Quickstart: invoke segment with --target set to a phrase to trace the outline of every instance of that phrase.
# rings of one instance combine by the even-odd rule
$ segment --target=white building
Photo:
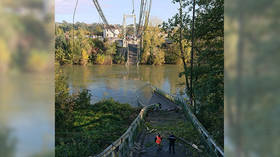
[[[110,26],[110,30],[108,27],[103,30],[103,38],[118,38],[118,37],[120,33],[120,29],[118,27],[114,26]]]

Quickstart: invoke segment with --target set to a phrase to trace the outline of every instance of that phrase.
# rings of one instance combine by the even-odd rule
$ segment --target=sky
[[[107,20],[111,24],[122,24],[123,18],[123,14],[130,14],[132,11],[132,0],[99,0],[99,3]],[[79,0],[75,17],[75,21],[84,22],[90,24],[96,22],[101,23],[102,21],[92,1],[93,0]],[[166,21],[174,15],[178,10],[179,4],[173,4],[171,0],[152,0],[151,18],[156,17],[162,20],[162,21]],[[72,22],[72,19],[76,0],[55,0],[55,22],[61,22],[64,20],[68,22]],[[139,16],[140,4],[141,0],[135,0],[135,8],[136,20],[138,21]],[[127,19],[127,24],[133,23],[132,19]]]

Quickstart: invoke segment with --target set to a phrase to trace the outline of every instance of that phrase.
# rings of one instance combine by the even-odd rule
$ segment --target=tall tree
[[[181,43],[181,41],[186,40],[187,45],[192,48],[192,54],[188,58],[188,52],[182,49],[182,44],[180,44],[181,52],[181,57],[183,61],[187,61],[184,64],[184,72],[180,73],[186,77],[186,93],[193,99],[195,106],[195,112],[198,118],[211,134],[217,139],[219,143],[223,145],[223,119],[223,97],[224,87],[223,83],[224,71],[224,51],[223,47],[224,39],[223,23],[224,25],[223,6],[223,0],[197,0],[195,5],[193,0],[175,0],[174,3],[181,3],[179,11],[173,18],[169,19],[168,23],[163,23],[164,30],[166,30],[171,36],[173,31],[179,28],[178,35],[173,35],[173,41]],[[190,17],[191,13],[196,15],[194,20],[194,16]]]

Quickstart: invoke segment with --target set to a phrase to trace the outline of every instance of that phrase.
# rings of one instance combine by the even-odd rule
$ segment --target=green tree
[[[110,41],[106,41],[104,44],[106,50],[105,51],[105,55],[115,55],[117,50],[116,47],[116,43],[111,43]]]
[[[143,43],[143,52],[141,56],[141,63],[145,64],[147,63],[149,64],[160,65],[164,63],[164,53],[161,49],[164,42],[163,32],[161,30],[158,26],[148,26],[144,32]]]
[[[182,30],[182,53],[180,56],[185,63],[184,66],[184,70],[181,74],[181,76],[185,76],[186,82],[186,93],[190,96],[190,81],[194,83],[192,87],[196,113],[198,118],[210,133],[218,140],[219,144],[223,145],[223,125],[224,91],[224,84],[223,80],[224,74],[224,52],[223,45],[224,41],[223,38],[224,34],[223,29],[224,24],[223,7],[223,0],[212,0],[206,1],[200,0],[196,0],[197,6],[195,14],[194,45],[193,69],[191,69],[190,63],[189,49],[191,45],[191,38],[192,36],[190,28],[192,28],[192,19],[189,15],[192,10],[192,1],[183,0],[182,9],[191,8],[181,14],[178,13],[166,23],[163,24],[163,28],[175,42],[180,43],[180,31]],[[190,80],[191,70],[193,74],[193,79]],[[179,2],[179,0],[175,0],[175,4]],[[178,25],[180,26],[178,30]]]

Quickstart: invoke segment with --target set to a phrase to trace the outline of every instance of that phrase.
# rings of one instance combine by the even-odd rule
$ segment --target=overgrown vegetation
[[[111,99],[103,100],[95,104],[90,104],[91,96],[89,90],[83,90],[76,94],[70,94],[68,86],[65,81],[65,77],[62,76],[60,72],[56,72],[55,93],[55,110],[56,108],[55,116],[56,120],[55,127],[56,136],[55,137],[55,151],[58,156],[90,156],[99,153],[103,150],[123,134],[138,114],[139,110],[128,104],[121,104]]]
[[[141,58],[141,63],[144,64],[148,64],[159,65],[164,64],[164,53],[162,49],[162,46],[164,42],[164,38],[162,33],[161,35],[161,31],[159,27],[157,26],[148,26],[144,32],[143,43],[143,50]]]

